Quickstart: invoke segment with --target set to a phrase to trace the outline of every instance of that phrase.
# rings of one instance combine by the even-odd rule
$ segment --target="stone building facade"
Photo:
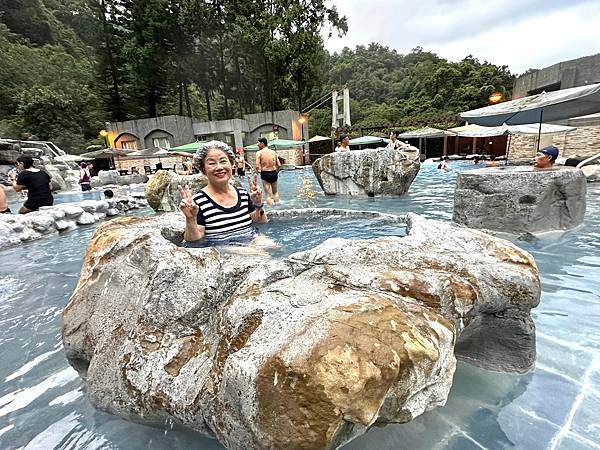
[[[513,88],[513,99],[519,98],[530,95],[592,84],[600,82],[600,54],[597,54],[555,64],[546,68],[528,73],[516,79]],[[565,121],[555,122],[556,124],[577,127],[577,131],[553,135],[541,136],[539,148],[549,145],[556,145],[561,151],[561,156],[569,157],[573,156],[586,157],[600,153],[600,114],[594,114],[589,116],[574,118]],[[537,136],[516,135],[511,137],[510,152],[510,158],[533,158],[537,148]]]
[[[160,117],[108,123],[106,129],[108,133],[107,139],[111,147],[121,149],[141,149],[155,147],[170,148],[196,141],[220,140],[237,149],[256,143],[258,138],[265,137],[269,140],[273,138],[300,140],[308,139],[308,123],[301,124],[298,120],[300,116],[299,112],[291,110],[276,111],[244,115],[242,119],[234,119],[214,121],[200,121],[191,117],[174,115]],[[277,150],[287,163],[299,165],[304,163],[302,147],[290,150]],[[136,165],[139,171],[143,165],[153,165],[152,162],[129,161],[125,158],[119,158],[119,166],[126,170]],[[165,161],[164,167],[170,166],[175,163],[181,158],[172,161],[162,157]],[[249,151],[246,159],[253,164],[253,156]]]
[[[298,120],[300,115],[297,111],[289,110],[276,111],[244,115],[242,119],[234,119],[214,121],[200,121],[190,117],[174,115],[160,117],[108,123],[106,129],[108,133],[109,144],[114,148],[140,149],[155,147],[165,147],[169,148],[193,142],[216,139],[224,141],[233,147],[238,148],[253,144],[261,137],[300,140],[308,138],[308,123],[300,124]]]

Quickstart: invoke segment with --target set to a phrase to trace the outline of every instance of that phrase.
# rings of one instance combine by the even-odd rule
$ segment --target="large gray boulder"
[[[21,148],[18,143],[0,140],[0,165],[7,165],[13,167],[16,162],[17,157],[21,154]]]
[[[591,164],[593,165],[588,165],[581,168],[582,171],[584,175],[585,175],[588,182],[600,182],[600,164]]]
[[[325,194],[332,195],[336,194],[366,196],[397,196],[405,194],[418,173],[420,166],[418,151],[403,151],[379,148],[332,153],[324,156],[315,161],[312,166],[318,181]]]
[[[204,174],[180,175],[173,171],[159,170],[152,177],[145,187],[145,196],[148,203],[155,211],[165,211],[167,212],[178,211],[181,200],[178,190],[178,186],[188,186],[191,192],[197,192],[207,185],[207,179]]]
[[[79,226],[91,224],[103,219],[107,216],[114,216],[131,209],[136,209],[147,205],[145,199],[129,196],[102,200],[86,200],[79,203],[62,203],[51,206],[42,206],[40,210],[26,214],[0,214],[0,249],[10,247],[25,242],[38,239],[77,228]]]
[[[49,164],[45,164],[41,168],[48,173],[51,178],[52,187],[54,191],[63,191],[72,190],[70,185],[68,185],[64,178],[65,175],[64,170],[66,169],[58,165]],[[80,190],[79,186],[77,189]]]
[[[167,418],[215,439],[231,449],[335,449],[375,424],[407,421],[446,402],[455,367],[454,347],[456,336],[469,329],[464,356],[474,362],[498,350],[508,354],[502,368],[528,370],[534,361],[533,324],[528,311],[539,301],[540,286],[537,268],[531,256],[512,244],[477,231],[442,222],[430,221],[411,214],[406,217],[408,236],[366,240],[330,239],[314,248],[277,260],[250,247],[238,249],[177,247],[185,224],[180,213],[152,217],[115,219],[99,226],[89,243],[79,283],[63,313],[63,342],[68,360],[85,381],[90,400],[97,408],[137,421],[163,425]],[[498,336],[505,321],[518,336]],[[482,346],[469,346],[469,337],[483,340]],[[486,351],[486,338],[500,341]],[[485,333],[490,323],[496,325],[489,338]]]
[[[580,169],[568,167],[555,168],[548,170],[535,169],[531,167],[501,167],[465,171],[458,174],[454,200],[454,221],[472,228],[480,228],[511,233],[539,232],[570,229],[582,223],[586,208],[586,178]]]

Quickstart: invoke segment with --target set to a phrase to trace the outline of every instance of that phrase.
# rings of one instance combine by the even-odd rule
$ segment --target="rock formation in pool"
[[[512,233],[539,232],[569,229],[582,223],[586,208],[586,178],[581,170],[567,167],[542,170],[520,167],[519,168],[489,168],[465,171],[458,174],[454,200],[454,209],[453,220],[472,228],[481,228]]]
[[[145,193],[149,206],[156,211],[163,211],[167,212],[178,211],[181,200],[178,190],[178,186],[188,186],[193,193],[197,192],[207,184],[207,179],[205,175],[201,174],[187,175],[183,176],[171,171],[158,170],[145,186]]]
[[[56,156],[64,156],[66,153],[50,142],[36,141],[21,141],[0,139],[0,184],[10,185],[10,180],[9,173],[14,167],[17,157],[22,154],[30,156],[34,159],[34,165],[46,171],[51,177],[52,187],[54,191],[65,190],[80,190],[79,179],[79,167],[74,163],[67,163],[56,160]]]
[[[336,194],[349,195],[374,196],[384,195],[389,196],[397,196],[405,194],[418,173],[420,166],[418,149],[409,152],[379,148],[381,149],[369,149],[345,152],[338,152],[325,155],[313,163],[312,167],[318,181],[325,194],[332,195]]]
[[[462,332],[459,355],[484,367],[527,371],[535,361],[534,329],[529,310],[538,304],[540,289],[538,270],[532,257],[509,242],[447,222],[430,221],[413,214],[406,216],[407,236],[364,240],[330,239],[314,248],[279,259],[210,248],[184,248],[176,245],[185,226],[180,215],[173,213],[150,218],[122,218],[100,225],[88,245],[78,285],[63,313],[63,342],[68,360],[86,382],[89,398],[97,408],[137,421],[163,425],[168,418],[219,441],[230,449],[337,448],[376,424],[403,423],[446,402],[455,368],[455,341]]]

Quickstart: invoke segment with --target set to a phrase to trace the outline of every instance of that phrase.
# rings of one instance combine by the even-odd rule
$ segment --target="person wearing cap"
[[[555,162],[559,155],[559,149],[554,146],[548,146],[538,151],[534,159],[534,167],[538,169],[548,169],[552,168]]]

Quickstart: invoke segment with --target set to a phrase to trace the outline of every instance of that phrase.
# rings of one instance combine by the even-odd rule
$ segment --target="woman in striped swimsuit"
[[[186,219],[184,238],[187,242],[196,241],[204,237],[211,241],[227,241],[243,239],[250,240],[254,234],[252,226],[252,222],[267,223],[267,216],[263,208],[262,195],[256,175],[252,181],[248,176],[250,194],[245,189],[232,186],[230,182],[235,161],[235,156],[227,144],[219,141],[210,141],[202,146],[194,157],[194,163],[207,177],[209,184],[194,196],[187,187],[178,187],[182,200],[179,207]]]

